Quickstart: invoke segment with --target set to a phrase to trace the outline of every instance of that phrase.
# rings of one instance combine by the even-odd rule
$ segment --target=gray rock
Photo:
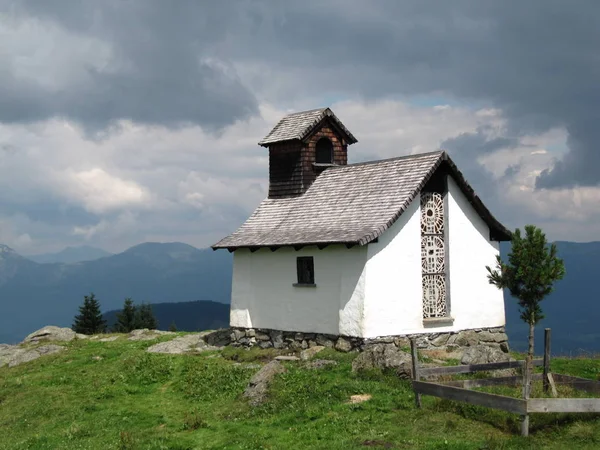
[[[285,368],[279,361],[273,360],[261,368],[251,379],[243,395],[249,402],[250,406],[258,406],[266,400],[269,385],[276,375],[286,372]]]
[[[317,345],[326,347],[333,348],[335,344],[334,342],[329,336],[321,334],[316,335],[316,341]]]
[[[466,330],[468,331],[463,331],[459,332],[457,337],[454,343],[462,347],[475,346],[479,344],[479,337],[477,332],[470,330]]]
[[[76,338],[79,339],[86,340],[84,339],[88,339],[91,337],[89,336],[84,334],[78,333],[76,333]]]
[[[157,330],[141,329],[137,329],[130,332],[128,340],[133,341],[139,341],[152,340],[164,335],[170,335],[175,334],[174,332]]]
[[[262,340],[258,342],[258,346],[262,349],[271,348],[273,347],[273,343],[269,340],[265,341]]]
[[[410,341],[408,337],[398,337],[394,339],[393,343],[399,348],[405,348],[410,347]]]
[[[283,348],[284,346],[283,332],[275,330],[272,330],[270,333],[272,343],[274,348],[279,349]]]
[[[260,332],[256,332],[256,339],[260,341],[270,341],[271,338],[270,337],[267,333]]]
[[[316,345],[304,350],[300,353],[300,358],[303,360],[308,360],[315,356],[318,353],[325,349],[325,347],[323,346],[318,346]]]
[[[229,345],[231,343],[230,330],[228,329],[221,329],[217,330],[211,331],[207,333],[203,333],[203,340],[209,345],[217,347],[221,347]]]
[[[46,326],[28,335],[23,341],[23,343],[35,343],[43,341],[61,341],[66,342],[71,341],[76,338],[76,333],[72,329],[68,328],[62,328],[55,326]]]
[[[256,337],[256,331],[253,329],[247,329],[246,332],[246,337],[251,338]]]
[[[232,341],[239,341],[246,336],[246,334],[244,330],[234,329],[231,336]]]
[[[440,334],[439,336],[432,340],[430,339],[431,346],[432,345],[436,347],[440,347],[446,345],[449,339],[450,335],[448,334]]]
[[[280,361],[299,361],[300,359],[300,358],[296,356],[280,355],[278,356],[277,356],[273,359]]]
[[[386,370],[390,369],[395,371],[400,378],[409,378],[412,376],[411,359],[411,355],[399,349],[392,344],[375,344],[367,347],[352,363],[352,371],[356,372],[364,370],[377,369]]]
[[[461,364],[479,364],[510,361],[510,356],[498,348],[490,347],[486,345],[475,345],[464,350],[461,360]]]
[[[56,353],[63,350],[64,347],[52,344],[41,346],[37,348],[25,348],[17,346],[4,346],[0,348],[0,367],[7,365],[10,367],[14,367],[27,362],[37,359],[42,356]]]
[[[500,349],[505,353],[509,353],[509,351],[510,351],[508,342],[502,342],[500,345]]]
[[[335,366],[338,364],[337,361],[320,359],[316,359],[318,360],[309,361],[305,363],[304,363],[303,367],[307,369],[318,370],[326,367]]]
[[[108,337],[99,339],[100,342],[112,342],[118,339],[120,337],[118,336],[112,336]]]
[[[154,353],[174,354],[193,353],[212,350],[220,350],[221,348],[209,345],[201,338],[200,334],[191,334],[187,335],[181,336],[169,341],[159,343],[152,346],[147,349],[147,352]]]
[[[335,349],[342,352],[349,352],[351,351],[353,347],[351,342],[343,337],[339,337],[335,344]]]

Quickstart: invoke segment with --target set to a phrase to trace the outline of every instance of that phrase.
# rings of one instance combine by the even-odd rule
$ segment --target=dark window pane
[[[314,284],[314,266],[313,257],[297,257],[297,268],[298,284]]]
[[[333,163],[333,144],[329,139],[325,138],[321,138],[316,145],[316,163]]]

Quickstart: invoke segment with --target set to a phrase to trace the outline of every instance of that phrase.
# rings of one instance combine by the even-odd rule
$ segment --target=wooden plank
[[[524,361],[521,360],[517,361],[512,361],[493,363],[478,364],[441,367],[423,368],[420,369],[420,376],[441,375],[446,375],[468,373],[482,371],[488,371],[523,367]],[[541,366],[543,363],[543,359],[533,359],[533,366]]]
[[[481,387],[498,386],[517,386],[522,384],[522,376],[509,376],[507,377],[493,377],[477,379],[442,381],[436,381],[436,383],[449,386],[460,387],[469,389]],[[541,374],[533,374],[533,380],[541,380],[543,375]]]
[[[410,341],[411,345],[412,364],[413,380],[418,382],[420,379],[418,356],[416,341],[413,337]],[[415,399],[416,407],[421,409],[421,395],[415,389]]]
[[[504,396],[474,391],[450,386],[446,386],[435,383],[417,381],[413,381],[413,389],[419,393],[471,404],[486,407],[497,409],[520,414],[525,414],[527,410],[527,406],[525,400]]]
[[[532,413],[550,413],[554,412],[559,413],[600,413],[600,399],[584,398],[558,398],[544,399],[537,398],[527,400],[527,412]]]
[[[547,394],[549,387],[550,383],[548,375],[550,374],[550,369],[551,347],[551,328],[545,328],[544,341],[543,374],[544,374],[543,381],[543,391]]]
[[[547,379],[549,386],[550,387],[551,387],[552,392],[552,396],[556,398],[558,395],[555,383],[553,377],[552,373],[547,373],[545,378],[543,379],[545,380]]]
[[[600,394],[600,381],[596,381],[583,378],[566,375],[556,373],[552,373],[555,382],[569,386],[575,389],[587,392],[593,394]]]

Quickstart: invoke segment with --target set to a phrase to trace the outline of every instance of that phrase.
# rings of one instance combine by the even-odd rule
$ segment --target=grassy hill
[[[240,397],[248,381],[269,353],[228,350],[194,355],[163,355],[146,353],[145,349],[157,341],[131,342],[122,337],[114,342],[76,341],[66,344],[69,350],[12,368],[0,368],[0,449],[289,449],[357,449],[380,448],[415,449],[511,449],[534,448],[557,449],[571,448],[594,449],[600,447],[600,418],[596,416],[534,415],[532,419],[532,435],[528,440],[518,436],[519,422],[517,416],[425,397],[423,409],[416,410],[410,383],[389,374],[373,373],[357,375],[351,373],[351,360],[355,355],[326,350],[318,358],[336,359],[339,365],[318,370],[304,369],[298,362],[285,362],[288,372],[279,376],[272,387],[269,402],[253,409]],[[560,372],[589,377],[600,374],[600,359],[555,359],[553,363]],[[372,400],[359,404],[348,404],[349,397],[355,394],[372,394]]]

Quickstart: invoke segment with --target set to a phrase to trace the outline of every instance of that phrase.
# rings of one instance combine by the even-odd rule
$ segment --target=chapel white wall
[[[449,290],[450,314],[455,320],[449,324],[424,325],[422,313],[422,282],[421,263],[420,198],[415,198],[396,223],[379,237],[379,241],[368,245],[366,276],[364,325],[364,337],[433,332],[445,332],[476,328],[504,326],[505,320],[503,292],[488,283],[485,265],[494,266],[496,257],[499,253],[499,244],[489,240],[489,228],[467,200],[456,183],[449,177],[446,204],[447,221],[445,241],[448,246]]]
[[[463,329],[505,326],[505,312],[503,291],[488,283],[486,266],[495,267],[496,257],[499,253],[499,242],[489,240],[490,232],[489,228],[465,197],[459,187],[453,179],[449,178],[448,182],[449,252],[450,284],[450,304],[451,314],[455,319],[453,329]]]
[[[395,223],[379,237],[378,242],[369,244],[366,268],[366,279],[364,325],[364,333],[362,337],[371,337],[402,334],[407,330],[418,330],[422,322],[420,221],[420,210],[418,198],[412,202]]]
[[[367,254],[367,248],[363,246],[356,246],[349,249],[342,245],[333,245],[320,250],[316,247],[306,247],[298,251],[284,247],[272,252],[269,248],[261,249],[253,253],[246,249],[241,249],[234,252],[230,325],[234,327],[273,329],[306,332],[360,336],[362,332],[362,321],[365,283],[364,270]],[[296,287],[292,285],[297,282],[296,257],[313,255],[316,287]]]

